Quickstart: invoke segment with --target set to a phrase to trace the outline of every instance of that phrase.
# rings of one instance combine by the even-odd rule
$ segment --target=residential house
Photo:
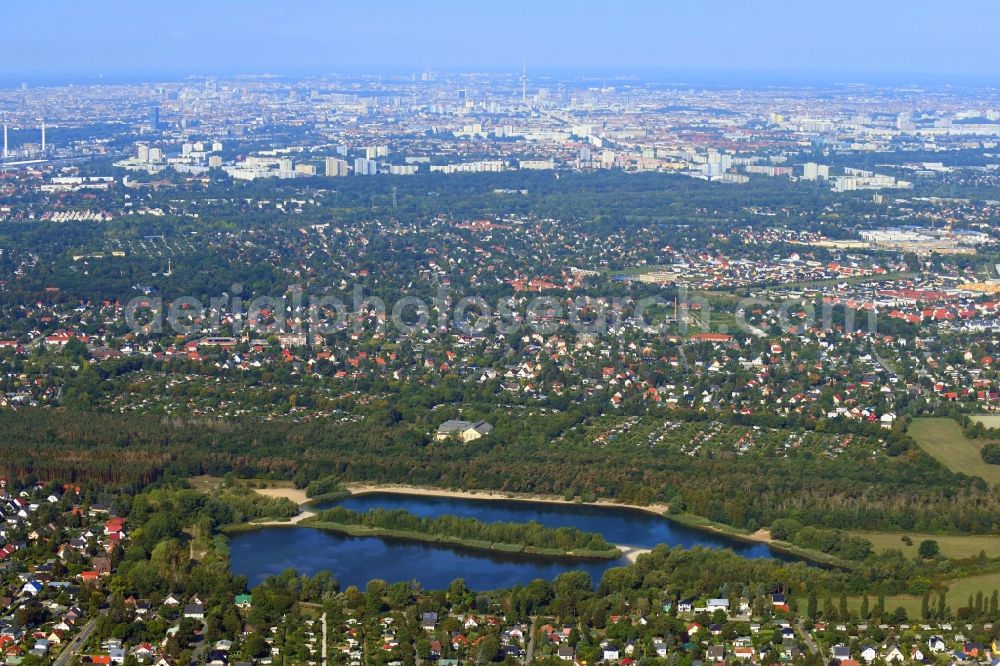
[[[718,610],[722,610],[728,614],[730,607],[730,602],[728,599],[718,598],[708,599],[705,607],[707,612],[712,613]]]
[[[491,433],[493,429],[492,425],[484,421],[478,421],[474,422],[458,420],[448,420],[440,425],[435,435],[436,441],[442,441],[452,437],[457,437],[462,441],[466,443],[473,441]]]
[[[204,605],[197,603],[193,603],[184,605],[183,617],[200,620],[204,620]]]
[[[901,663],[905,661],[905,658],[903,653],[898,646],[892,645],[894,646],[889,647],[884,657],[885,661],[889,663],[897,662]]]

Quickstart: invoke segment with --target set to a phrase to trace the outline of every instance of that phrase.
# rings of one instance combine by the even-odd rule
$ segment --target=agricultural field
[[[967,604],[970,595],[975,596],[978,591],[988,598],[995,589],[1000,589],[1000,572],[991,573],[952,580],[947,582],[948,591],[946,595],[946,603],[953,611]],[[910,619],[920,618],[922,600],[920,596],[904,595],[886,595],[885,600],[885,607],[890,612],[899,607],[905,608]],[[848,606],[853,611],[857,611],[860,607],[863,597],[848,597]],[[937,592],[932,592],[930,600],[932,609],[937,602]],[[869,596],[869,601],[872,606],[877,602],[877,596]]]
[[[980,415],[971,415],[970,418],[975,421],[980,423],[987,428],[1000,428],[1000,414],[984,414]]]
[[[920,543],[925,540],[932,540],[938,543],[941,554],[949,558],[961,559],[978,556],[982,551],[990,558],[1000,557],[1000,536],[988,535],[948,535],[894,532],[879,532],[852,530],[849,534],[866,539],[872,543],[873,550],[880,552],[891,549],[899,550],[909,558],[916,557]],[[908,543],[902,540],[908,537]]]
[[[909,433],[921,448],[952,471],[982,478],[991,484],[1000,484],[1000,466],[987,465],[980,456],[980,449],[988,440],[971,440],[966,438],[957,422],[948,418],[917,418],[909,427]]]

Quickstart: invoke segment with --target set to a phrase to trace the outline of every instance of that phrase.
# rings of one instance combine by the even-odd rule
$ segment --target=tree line
[[[449,514],[433,518],[423,518],[402,509],[389,510],[375,509],[362,513],[339,507],[334,507],[318,514],[318,521],[350,525],[358,525],[389,530],[411,532],[457,538],[465,540],[501,544],[511,544],[534,548],[566,552],[585,551],[589,553],[613,553],[617,550],[599,533],[587,532],[571,527],[550,528],[533,521],[525,523],[503,522],[486,523],[478,520]]]

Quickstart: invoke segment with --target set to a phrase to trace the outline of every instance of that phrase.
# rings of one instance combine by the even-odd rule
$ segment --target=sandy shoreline
[[[289,487],[276,487],[274,488],[254,488],[256,493],[270,497],[283,498],[288,499],[301,506],[309,502],[309,498],[306,495],[305,489],[300,489]]]
[[[634,564],[640,555],[651,552],[650,548],[626,546],[620,545],[618,547],[624,557],[628,560],[630,564]]]
[[[387,492],[422,496],[493,500],[524,500],[528,501],[570,505],[580,505],[580,502],[555,496],[501,491],[460,491],[418,486],[413,486],[397,484],[374,484],[353,483],[345,485],[345,489],[353,495],[357,495],[377,492]],[[612,507],[634,509],[661,516],[667,511],[667,505],[657,504],[644,506],[624,504],[605,499],[600,499],[595,502],[588,504]]]
[[[288,520],[283,521],[279,520],[270,520],[258,522],[252,522],[251,524],[255,526],[282,526],[295,525],[308,518],[314,517],[316,514],[311,511],[303,510],[300,513]]]

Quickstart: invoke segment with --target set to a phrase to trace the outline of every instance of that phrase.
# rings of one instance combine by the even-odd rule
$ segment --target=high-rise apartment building
[[[354,171],[355,175],[377,175],[377,164],[374,160],[359,157],[354,160]]]
[[[325,175],[327,176],[340,177],[348,175],[349,169],[347,161],[336,158],[329,157],[325,159]]]

